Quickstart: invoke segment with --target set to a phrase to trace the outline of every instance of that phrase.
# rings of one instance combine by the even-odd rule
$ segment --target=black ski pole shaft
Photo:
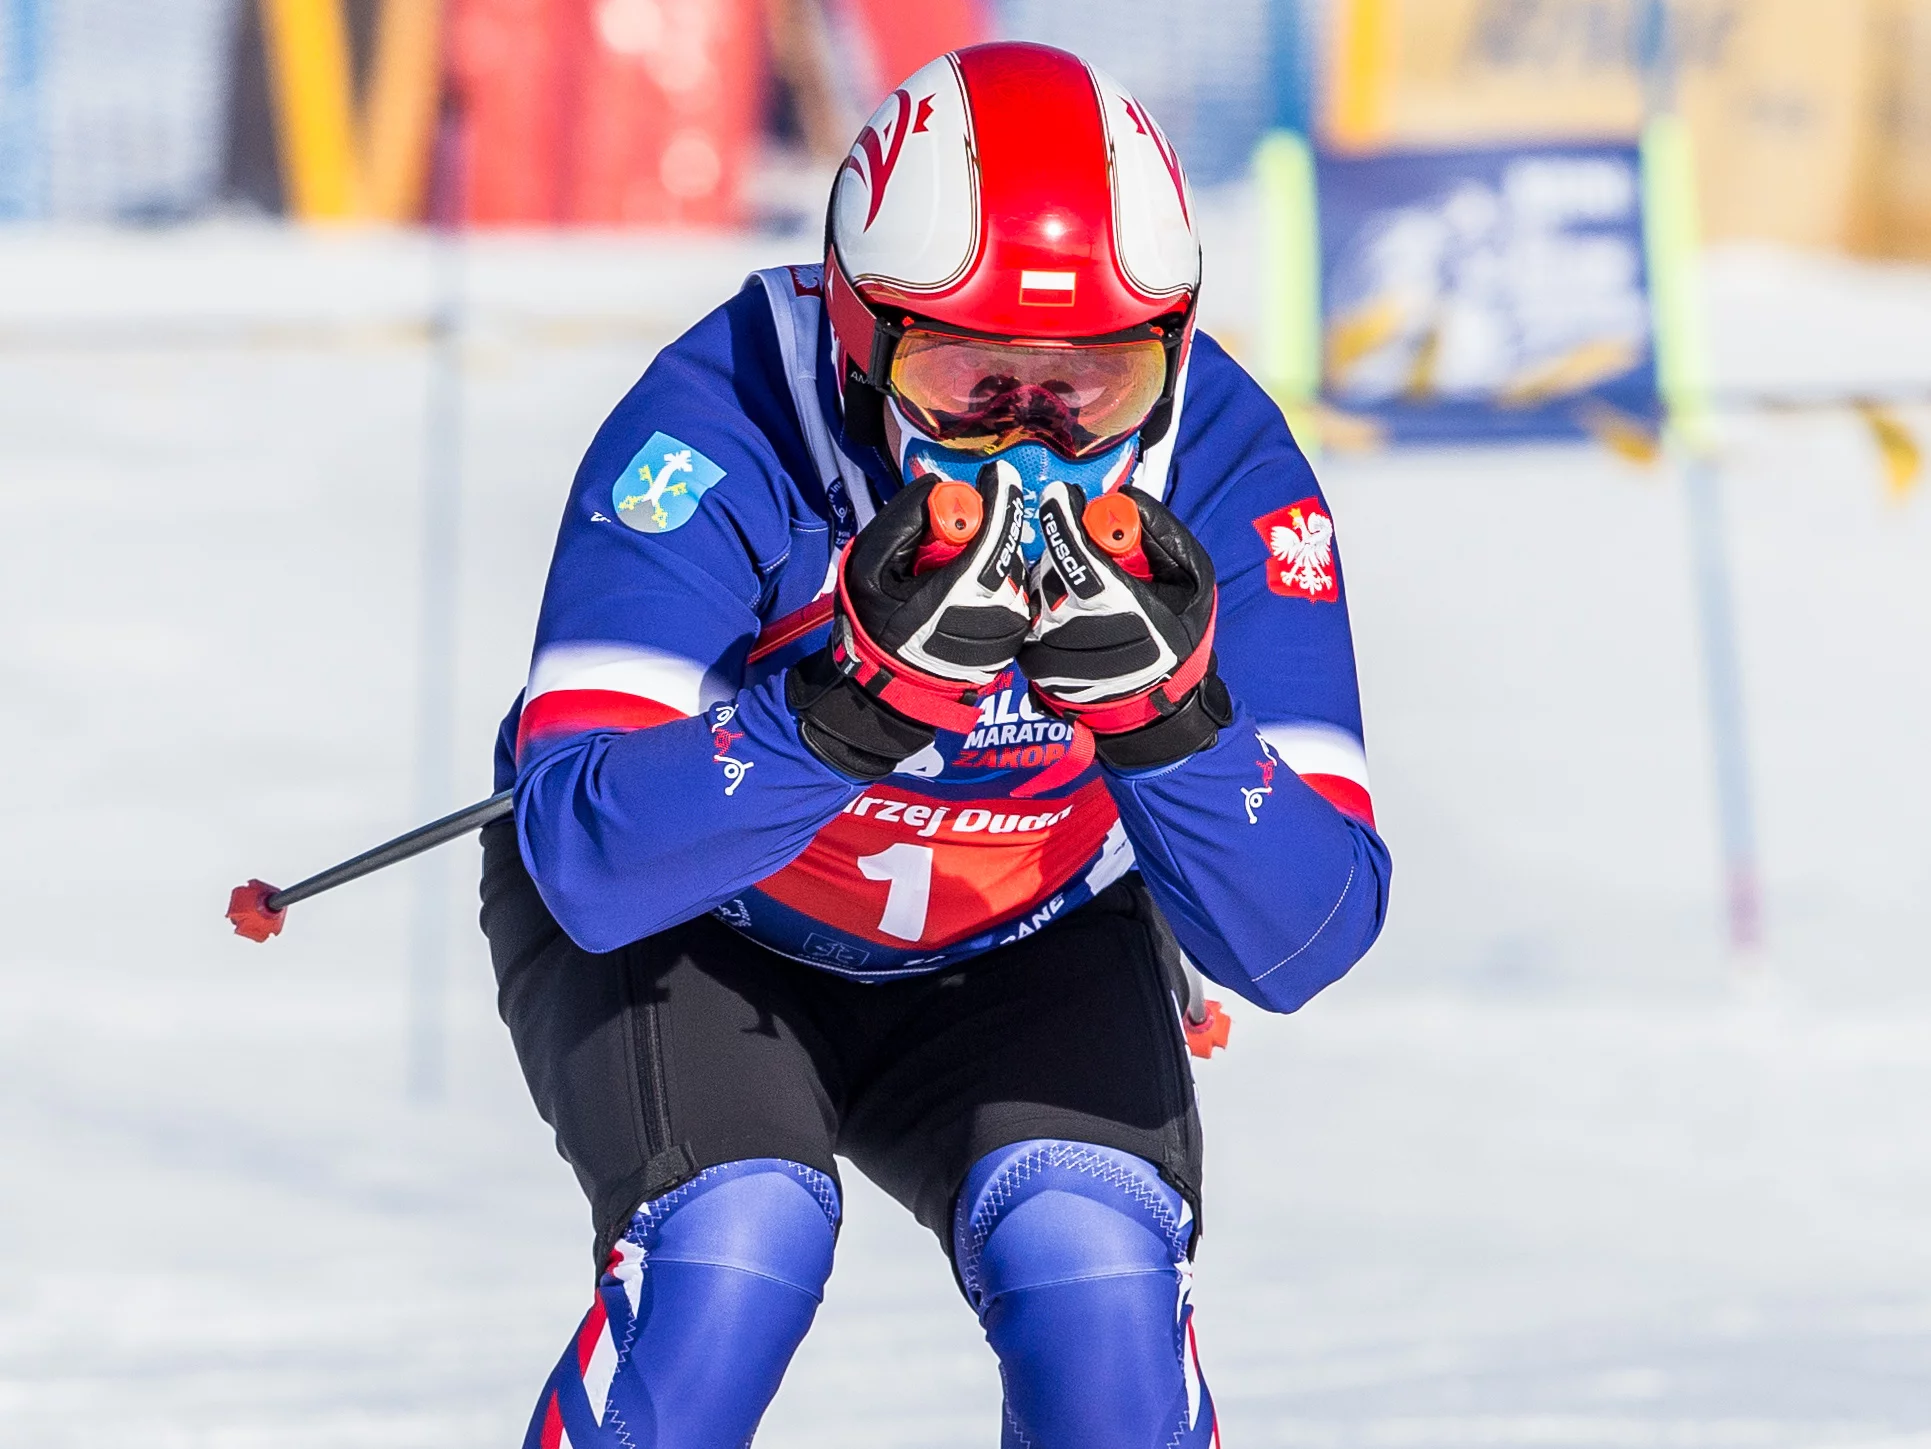
[[[512,812],[512,791],[506,791],[417,828],[269,896],[264,904],[276,911],[415,856],[444,843],[474,831]]]
[[[280,932],[282,915],[289,906],[422,853],[509,815],[513,809],[512,792],[507,790],[405,833],[282,890],[255,879],[233,891],[227,915],[240,935],[260,941]]]

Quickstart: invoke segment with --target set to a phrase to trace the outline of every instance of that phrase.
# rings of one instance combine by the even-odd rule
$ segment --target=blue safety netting
[[[86,220],[146,220],[188,216],[211,205],[218,190],[236,0],[0,0],[0,216]]]

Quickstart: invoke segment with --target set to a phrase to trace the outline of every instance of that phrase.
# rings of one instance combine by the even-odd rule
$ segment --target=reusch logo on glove
[[[988,590],[998,590],[1011,572],[1014,557],[1021,544],[1025,519],[1021,510],[1014,508],[1009,513],[1005,535],[999,547],[982,570],[978,579],[980,586]],[[988,464],[992,468],[998,465]]]
[[[1252,523],[1270,554],[1266,572],[1268,588],[1279,595],[1316,602],[1338,601],[1338,580],[1333,558],[1333,524],[1316,497],[1310,497],[1255,519]]]
[[[1046,504],[1039,512],[1039,525],[1047,547],[1052,556],[1059,575],[1076,596],[1086,600],[1101,592],[1103,585],[1093,574],[1067,536],[1069,525],[1057,501]]]

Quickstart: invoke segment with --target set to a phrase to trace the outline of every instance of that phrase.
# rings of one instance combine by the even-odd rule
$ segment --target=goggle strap
[[[842,266],[834,256],[828,260],[825,282],[826,304],[834,330],[847,351],[865,370],[865,383],[882,391],[885,387],[894,338],[890,332],[879,324],[877,317],[859,296],[845,275]]]
[[[824,271],[825,302],[833,327],[849,354],[863,365],[866,383],[881,390],[888,389],[891,360],[902,329],[885,326],[848,279],[835,253],[830,253]],[[1166,392],[1170,396],[1178,365],[1172,360],[1179,351],[1197,305],[1197,297],[1191,298],[1177,328],[1164,328],[1160,334],[1163,347],[1170,355]],[[1074,339],[1077,343],[1095,345],[1132,341],[1148,335],[1138,325],[1117,333]],[[998,334],[951,329],[927,323],[940,333],[963,341],[1012,342],[1011,338]]]

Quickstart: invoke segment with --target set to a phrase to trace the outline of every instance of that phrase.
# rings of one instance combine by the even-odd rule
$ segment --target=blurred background
[[[1931,0],[590,0],[0,0],[0,1345],[0,1443],[45,1446],[462,1446],[517,1443],[536,1391],[586,1302],[588,1220],[516,1074],[474,917],[470,842],[301,906],[266,947],[235,940],[218,911],[239,879],[292,880],[487,792],[493,728],[521,684],[554,527],[580,450],[652,354],[764,265],[818,258],[827,185],[858,126],[901,77],[938,51],[991,36],[1073,47],[1141,94],[1188,164],[1207,252],[1201,320],[1271,386],[1317,461],[1346,558],[1378,814],[1399,863],[1391,924],[1367,961],[1293,1019],[1236,1007],[1232,1050],[1199,1067],[1210,1163],[1195,1320],[1229,1446],[1924,1449],[1931,1445],[1931,649],[1931,506],[1919,477],[1931,391]],[[997,1435],[997,1374],[935,1244],[855,1174],[830,1297],[758,1440],[766,1446],[989,1446]]]

